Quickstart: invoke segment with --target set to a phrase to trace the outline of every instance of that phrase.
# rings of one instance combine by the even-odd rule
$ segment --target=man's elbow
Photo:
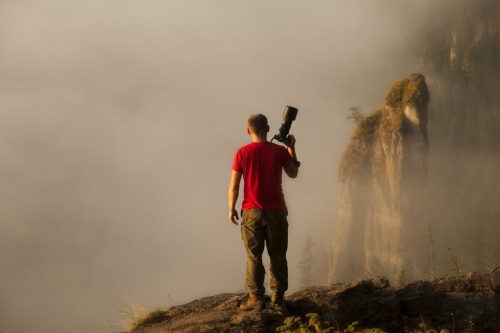
[[[292,168],[285,170],[288,177],[291,178],[297,178],[298,174],[298,168],[296,167],[294,168]]]

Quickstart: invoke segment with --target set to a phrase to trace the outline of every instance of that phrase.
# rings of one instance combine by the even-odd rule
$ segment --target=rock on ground
[[[294,317],[296,326],[308,323],[311,313],[318,314],[323,329],[330,328],[342,332],[355,322],[359,322],[358,329],[367,328],[378,328],[386,332],[418,332],[434,329],[438,332],[500,332],[500,312],[494,309],[489,286],[489,275],[470,273],[465,276],[436,279],[432,281],[417,281],[398,288],[391,287],[385,276],[346,284],[333,284],[309,288],[288,294],[286,298],[288,313],[284,315],[268,307],[262,311],[242,311],[238,306],[246,301],[247,294],[222,294],[197,300],[187,304],[173,307],[164,312],[155,323],[145,324],[133,332],[138,333],[165,333],[169,332],[188,333],[259,333],[276,332],[277,327],[286,325],[283,321],[287,317]],[[313,326],[306,326],[312,332],[316,332]]]

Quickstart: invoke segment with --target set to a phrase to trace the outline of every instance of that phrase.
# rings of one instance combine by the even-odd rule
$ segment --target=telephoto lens
[[[275,139],[283,143],[287,143],[291,140],[290,139],[286,137],[288,136],[292,123],[296,118],[298,111],[298,109],[294,107],[290,106],[286,106],[282,116],[283,120],[278,134],[274,136],[274,140]]]

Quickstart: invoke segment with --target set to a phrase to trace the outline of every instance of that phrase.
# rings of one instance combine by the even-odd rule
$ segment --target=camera
[[[298,111],[298,109],[294,107],[290,106],[286,106],[282,116],[283,120],[280,128],[279,129],[279,133],[274,136],[273,139],[275,139],[280,142],[284,143],[288,143],[291,141],[289,137],[288,136],[292,123],[296,118]]]

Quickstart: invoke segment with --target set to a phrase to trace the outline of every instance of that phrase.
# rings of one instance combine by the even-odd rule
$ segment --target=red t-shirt
[[[233,163],[232,170],[243,174],[244,186],[244,196],[242,206],[243,211],[253,208],[264,209],[270,209],[279,211],[283,211],[287,210],[282,189],[282,169],[292,163],[292,158],[285,147],[269,142],[253,142],[239,149],[236,154]]]

